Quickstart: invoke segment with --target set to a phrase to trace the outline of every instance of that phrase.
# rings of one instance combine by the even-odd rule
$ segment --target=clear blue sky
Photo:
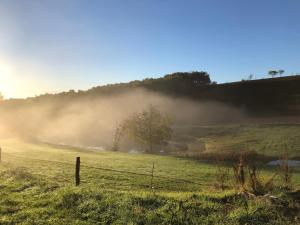
[[[207,71],[213,80],[219,82],[238,81],[252,73],[258,78],[265,77],[269,69],[285,69],[287,74],[300,72],[300,0],[294,0],[183,0],[179,1],[173,0],[83,0],[79,1],[49,0],[0,0],[0,91],[7,97],[24,97],[47,92],[54,92],[71,89],[85,89],[98,85],[161,76],[170,72],[199,70]]]

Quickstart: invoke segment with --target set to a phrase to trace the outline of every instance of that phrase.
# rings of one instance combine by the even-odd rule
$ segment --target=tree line
[[[271,70],[268,72],[268,76],[269,75],[273,78],[278,75],[282,76],[280,75],[284,74],[285,71],[281,69],[279,70]]]

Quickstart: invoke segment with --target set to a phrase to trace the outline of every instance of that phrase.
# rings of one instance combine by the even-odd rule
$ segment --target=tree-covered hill
[[[160,93],[173,97],[183,97],[192,99],[198,101],[205,102],[209,101],[220,102],[240,108],[249,115],[258,116],[297,116],[300,112],[300,75],[267,79],[251,80],[238,82],[219,84],[212,82],[208,73],[204,72],[179,72],[177,73],[169,74],[157,79],[149,78],[140,81],[138,80],[127,83],[120,83],[94,87],[86,91],[76,91],[72,90],[56,94],[46,94],[24,100],[9,100],[7,103],[14,105],[24,103],[32,103],[52,101],[59,102],[63,105],[64,103],[83,98],[87,98],[91,99],[106,96],[120,94],[139,88],[143,88],[152,91]]]

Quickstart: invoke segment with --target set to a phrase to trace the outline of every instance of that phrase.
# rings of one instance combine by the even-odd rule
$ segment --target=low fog
[[[183,98],[174,98],[142,89],[136,89],[122,94],[100,97],[86,98],[76,98],[69,101],[59,99],[29,102],[31,101],[26,99],[26,104],[19,105],[16,103],[12,106],[7,103],[0,105],[0,133],[1,137],[14,137],[29,138],[34,140],[52,143],[73,145],[96,146],[108,148],[112,145],[114,131],[117,125],[134,113],[141,111],[151,104],[157,106],[160,111],[169,115],[173,122],[174,133],[178,127],[187,126],[203,125],[230,122],[234,121],[237,122],[245,118],[241,110],[224,104],[213,102],[198,102]]]

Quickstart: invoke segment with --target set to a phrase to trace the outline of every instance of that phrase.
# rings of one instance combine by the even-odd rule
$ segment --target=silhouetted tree
[[[162,79],[165,80],[177,80],[181,82],[185,80],[187,81],[190,80],[195,81],[199,84],[210,84],[211,82],[209,74],[206,72],[200,71],[202,72],[197,71],[194,71],[190,72],[178,72],[170,74],[165,75]]]
[[[274,70],[270,70],[268,73],[272,78],[276,76],[278,73],[278,71]]]
[[[251,74],[248,76],[248,80],[252,80],[254,76],[255,75]]]
[[[278,70],[279,75],[281,76],[285,71],[283,70]]]

